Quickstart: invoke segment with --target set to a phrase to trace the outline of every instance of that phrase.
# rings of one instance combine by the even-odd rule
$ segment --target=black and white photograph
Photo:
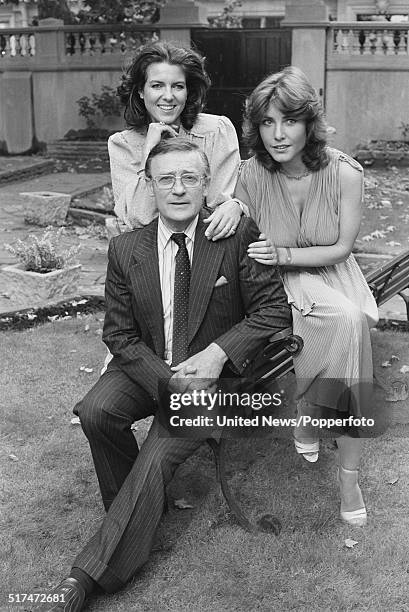
[[[0,0],[0,612],[409,612],[409,143],[409,0]]]

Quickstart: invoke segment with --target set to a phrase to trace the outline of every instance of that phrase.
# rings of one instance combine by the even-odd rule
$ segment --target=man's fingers
[[[181,362],[180,364],[171,367],[171,370],[175,372],[182,372],[185,374],[193,374],[197,372],[197,368],[184,362]]]

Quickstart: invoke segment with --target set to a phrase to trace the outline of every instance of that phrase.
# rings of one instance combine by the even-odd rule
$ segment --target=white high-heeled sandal
[[[318,459],[319,447],[319,440],[312,443],[303,443],[294,438],[294,442],[295,448],[297,453],[302,455],[305,460],[311,463],[315,463]]]
[[[362,501],[363,506],[361,508],[351,511],[342,510],[342,490],[341,493],[341,503],[340,516],[341,520],[349,525],[359,527],[364,527],[367,523],[367,511],[362,497],[362,493],[359,486],[358,481],[358,470],[349,470],[340,466],[338,468],[337,477],[341,489],[341,485],[340,470],[345,474],[354,474],[356,479],[355,485],[357,488]]]

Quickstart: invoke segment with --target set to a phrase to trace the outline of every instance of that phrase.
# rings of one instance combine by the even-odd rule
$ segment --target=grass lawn
[[[355,247],[357,252],[383,253],[389,255],[396,255],[401,251],[409,249],[409,177],[408,168],[403,167],[399,168],[393,167],[375,169],[365,168],[365,195],[361,228]]]
[[[409,611],[409,516],[409,475],[407,427],[396,423],[383,436],[366,441],[361,480],[370,519],[367,529],[348,528],[338,520],[339,496],[335,479],[336,454],[331,441],[323,442],[318,463],[311,466],[295,454],[290,436],[231,442],[229,470],[232,486],[245,512],[254,521],[265,512],[279,516],[284,528],[278,537],[267,533],[247,534],[229,520],[215,480],[212,455],[205,445],[181,467],[169,489],[169,512],[164,516],[151,559],[139,576],[118,595],[97,597],[89,606],[90,612],[148,612],[279,611]],[[67,574],[74,556],[99,524],[104,513],[86,439],[80,427],[70,425],[72,407],[96,380],[106,351],[100,341],[101,315],[90,315],[83,319],[58,321],[21,332],[1,332],[0,372],[2,405],[0,411],[1,437],[1,481],[0,584],[0,612],[25,610],[23,605],[7,605],[7,593],[45,592]],[[373,337],[376,374],[387,389],[393,381],[409,378],[398,370],[409,363],[408,334],[374,331]],[[407,402],[384,403],[384,392],[380,389],[375,403],[390,411],[395,422],[407,423]],[[194,508],[178,511],[171,501],[184,497]],[[346,537],[358,542],[352,549],[345,546]],[[141,440],[146,430],[146,423],[137,432]],[[380,365],[389,359],[392,366],[385,368]],[[80,371],[84,365],[93,372]]]

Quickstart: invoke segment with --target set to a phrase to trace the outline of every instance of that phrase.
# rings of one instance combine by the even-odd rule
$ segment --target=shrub
[[[114,89],[108,86],[104,85],[100,94],[93,93],[91,97],[87,96],[83,96],[76,101],[79,108],[79,115],[85,119],[88,128],[96,128],[101,122],[103,117],[114,116],[120,116],[122,107]]]
[[[409,141],[409,123],[401,122],[400,127],[402,134],[402,136],[404,141]]]
[[[23,265],[25,270],[42,273],[46,273],[50,271],[67,267],[75,262],[75,257],[79,251],[80,246],[73,246],[65,250],[58,249],[64,229],[63,226],[57,230],[49,226],[40,238],[31,234],[25,241],[18,239],[14,245],[5,244],[5,248],[15,256]]]

